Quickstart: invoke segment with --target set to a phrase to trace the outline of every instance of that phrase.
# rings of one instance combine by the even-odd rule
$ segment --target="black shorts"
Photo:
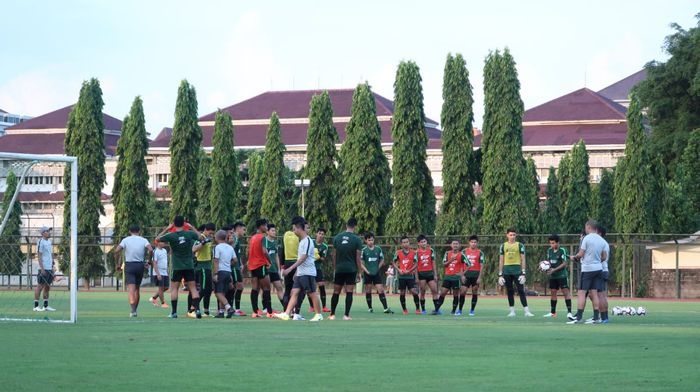
[[[415,279],[411,278],[405,278],[407,279],[399,278],[398,281],[399,290],[410,289],[408,290],[413,290],[415,287]]]
[[[231,271],[232,278],[234,283],[241,283],[243,282],[243,278],[241,270],[237,268],[232,268],[232,273]]]
[[[144,262],[126,262],[124,271],[125,281],[125,285],[134,284],[137,286],[141,285],[144,273]]]
[[[195,270],[195,280],[198,291],[205,292],[210,292],[214,289],[212,275],[212,269],[202,269],[200,270]]]
[[[593,271],[589,272],[582,272],[581,277],[580,285],[579,290],[597,290],[601,286],[602,276],[602,271]]]
[[[363,280],[364,284],[378,285],[383,283],[379,273],[373,275],[369,275],[365,273],[363,273]]]
[[[154,281],[154,285],[159,288],[163,288],[165,290],[169,289],[170,284],[170,280],[169,276],[165,275],[161,275],[160,279],[156,276],[153,277]]]
[[[477,284],[478,276],[466,276],[465,278],[465,282],[464,287],[471,287],[478,286],[479,284],[478,282]]]
[[[176,270],[172,271],[172,275],[171,280],[172,282],[176,282],[178,283],[183,280],[187,282],[195,281],[194,275],[194,269],[184,269],[182,270]]]
[[[300,289],[307,293],[313,293],[316,291],[316,287],[315,276],[303,275],[301,276],[295,276],[294,278],[293,289]]]
[[[48,285],[50,286],[53,282],[54,278],[54,274],[53,271],[45,270],[43,273],[39,272],[37,276],[37,283],[40,285]]]
[[[323,270],[321,269],[316,269],[316,273],[315,280],[317,283],[325,281],[324,276]]]
[[[265,266],[261,266],[261,267],[251,270],[250,269],[251,277],[256,278],[262,279],[266,277],[268,275],[269,271],[269,267]]]
[[[215,285],[215,293],[220,293],[224,294],[228,292],[233,281],[232,278],[231,272],[225,271],[217,271],[217,281]]]
[[[433,272],[418,272],[418,276],[420,281],[424,281],[429,282],[435,280],[435,277]]]
[[[355,272],[345,273],[340,273],[336,272],[334,278],[334,284],[337,285],[355,285],[356,283],[356,278],[357,274]]]
[[[270,282],[282,281],[279,273],[277,272],[269,272]]]
[[[443,279],[442,287],[449,290],[455,289],[459,289],[461,286],[461,281],[459,280],[451,280],[445,279],[444,281]]]
[[[565,277],[561,278],[550,278],[549,281],[549,289],[554,290],[564,289],[568,289],[569,287],[568,283],[568,279]]]
[[[609,271],[602,271],[601,275],[600,284],[598,288],[598,291],[602,292],[607,291],[607,286],[609,275]]]

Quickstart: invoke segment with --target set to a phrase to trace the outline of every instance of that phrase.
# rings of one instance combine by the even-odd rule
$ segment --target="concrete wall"
[[[675,284],[676,280],[675,274],[675,270],[653,270],[651,279],[650,296],[658,298],[676,298],[676,288]],[[690,299],[696,299],[700,298],[700,269],[681,269],[681,298]]]

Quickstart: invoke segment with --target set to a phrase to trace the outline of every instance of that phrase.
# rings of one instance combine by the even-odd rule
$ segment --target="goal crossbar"
[[[70,290],[70,317],[68,322],[73,323],[77,322],[77,292],[78,238],[77,226],[78,220],[77,208],[78,198],[78,158],[73,156],[26,154],[16,153],[0,152],[0,159],[33,161],[40,162],[62,162],[70,164],[71,168],[70,195],[70,209],[70,278],[69,282]],[[14,199],[16,199],[16,193]]]

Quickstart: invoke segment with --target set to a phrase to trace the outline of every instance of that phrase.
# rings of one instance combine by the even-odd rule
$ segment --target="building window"
[[[166,188],[168,183],[169,175],[170,174],[164,173],[160,173],[156,175],[157,188]]]
[[[57,176],[57,182],[58,184],[62,184],[63,182],[63,177],[61,176]]]

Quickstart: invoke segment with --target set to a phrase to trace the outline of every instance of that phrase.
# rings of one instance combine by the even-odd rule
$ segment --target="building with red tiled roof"
[[[630,100],[629,99],[630,93],[634,86],[646,79],[646,70],[643,69],[635,73],[600,90],[597,92],[602,96],[628,108]]]
[[[0,151],[5,152],[61,156],[65,154],[64,144],[68,118],[75,105],[71,105],[22,122],[7,128],[4,135],[0,137]],[[32,226],[39,221],[40,217],[52,216],[51,222],[62,224],[64,164],[55,164],[41,163],[33,166],[23,181],[19,199],[23,206],[26,220],[33,220]],[[122,121],[103,113],[105,166],[107,181],[103,189],[103,194],[107,195],[111,194],[116,168],[116,148],[121,132]],[[3,160],[0,164],[0,191],[6,190],[6,176],[11,167],[11,162]],[[109,214],[112,208],[107,198],[103,198],[108,216],[102,219],[102,224],[109,225],[112,219]]]
[[[234,128],[234,145],[236,149],[264,149],[269,120],[272,112],[277,112],[280,119],[282,140],[286,147],[285,164],[295,170],[300,168],[306,163],[306,142],[310,104],[313,95],[321,93],[325,90],[296,90],[292,91],[270,91],[221,109],[232,116]],[[170,170],[168,148],[172,132],[171,128],[166,128],[149,144],[149,169],[155,188],[166,186]],[[351,116],[353,89],[333,89],[328,91],[333,110],[333,119],[341,144],[345,139],[345,130]],[[374,92],[378,120],[380,125],[382,144],[390,159],[392,141],[391,128],[394,105],[392,101]],[[203,132],[202,145],[206,151],[211,151],[216,111],[198,118]],[[429,139],[439,139],[441,134],[436,121],[426,117],[425,128]]]

